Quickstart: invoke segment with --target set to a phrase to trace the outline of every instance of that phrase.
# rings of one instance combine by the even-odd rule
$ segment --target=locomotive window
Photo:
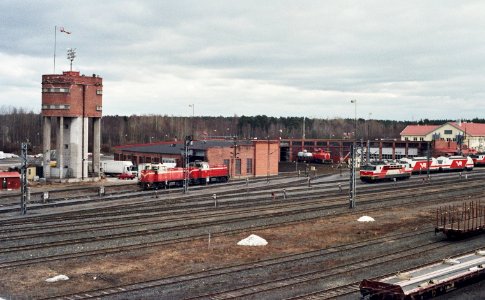
[[[451,135],[452,134],[452,130],[444,130],[444,134]]]
[[[376,167],[371,165],[364,165],[366,166],[362,166],[361,169],[362,170],[372,171],[376,170]]]

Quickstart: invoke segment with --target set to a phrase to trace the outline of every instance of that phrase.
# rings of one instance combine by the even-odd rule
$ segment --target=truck
[[[108,160],[104,161],[100,161],[100,172],[105,174],[107,176],[117,176],[121,174],[125,174],[137,176],[137,168],[133,164],[131,161],[123,161]]]

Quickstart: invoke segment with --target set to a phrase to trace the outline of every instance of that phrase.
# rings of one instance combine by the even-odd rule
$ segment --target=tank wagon
[[[393,164],[382,162],[374,162],[376,163],[365,165],[360,168],[360,177],[361,181],[366,182],[374,182],[388,180],[397,180],[408,179],[411,175],[411,170],[408,164],[398,163],[393,163]]]
[[[227,166],[223,165],[217,165],[211,166],[206,162],[196,161],[198,162],[191,163],[188,168],[169,168],[165,166],[161,166],[156,169],[149,169],[141,171],[141,175],[139,182],[143,189],[156,189],[168,187],[171,185],[182,186],[186,178],[189,185],[198,184],[203,184],[213,182],[227,182],[229,175]]]

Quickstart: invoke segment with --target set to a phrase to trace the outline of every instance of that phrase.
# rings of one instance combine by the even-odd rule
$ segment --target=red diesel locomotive
[[[227,166],[221,165],[210,166],[207,162],[196,161],[196,162],[190,164],[188,168],[176,168],[160,167],[156,169],[150,169],[141,171],[141,176],[139,182],[143,189],[156,189],[168,187],[171,185],[182,186],[186,177],[187,177],[189,185],[198,184],[204,184],[212,182],[228,182],[229,174]]]

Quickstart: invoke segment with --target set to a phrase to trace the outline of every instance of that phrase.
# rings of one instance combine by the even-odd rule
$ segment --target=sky
[[[73,69],[87,75],[98,74],[103,78],[103,115],[156,114],[174,116],[245,116],[265,115],[277,117],[342,118],[363,118],[416,121],[422,119],[484,118],[485,24],[485,1],[328,1],[324,0],[274,1],[143,0],[135,1],[40,1],[0,0],[0,106],[12,106],[40,112],[41,102],[41,75],[54,73],[54,48],[56,52],[55,74],[70,70],[65,49],[76,48],[77,56],[73,63]],[[72,34],[59,32],[60,26]]]

